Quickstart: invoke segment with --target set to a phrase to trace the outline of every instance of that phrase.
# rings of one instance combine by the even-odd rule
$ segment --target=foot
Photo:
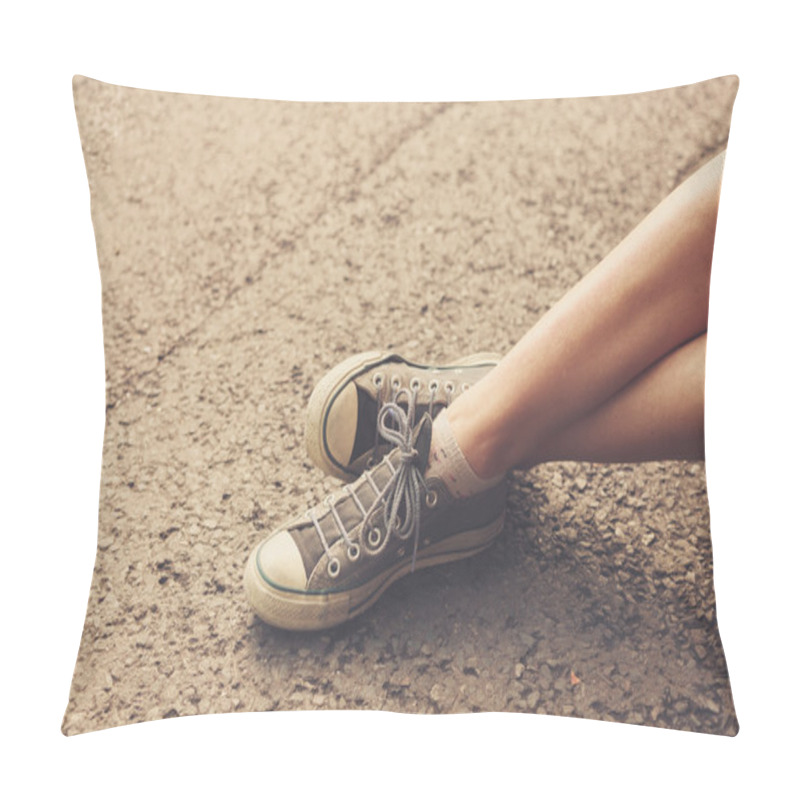
[[[431,439],[432,420],[426,411],[413,431],[408,413],[396,403],[384,403],[377,420],[380,436],[395,447],[375,466],[313,508],[275,531],[254,550],[245,569],[245,590],[250,603],[262,621],[289,630],[310,630],[326,628],[353,618],[368,609],[393,582],[414,570],[467,557],[485,549],[503,529],[506,490],[504,481],[483,492],[456,500],[439,478],[425,478]]]
[[[379,433],[377,420],[385,403],[398,403],[408,415],[412,428],[418,416],[426,412],[433,418],[459,395],[489,372],[500,359],[499,355],[488,353],[475,354],[444,366],[419,365],[408,361],[394,353],[370,352],[354,356],[339,364],[319,381],[309,401],[306,428],[306,444],[310,459],[325,472],[345,480],[351,480],[379,461],[392,447]]]

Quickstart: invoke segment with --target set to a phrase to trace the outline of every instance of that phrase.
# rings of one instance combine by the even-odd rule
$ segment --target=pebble
[[[405,644],[405,652],[408,657],[414,657],[420,653],[420,647],[419,642],[413,639],[409,639]]]
[[[700,701],[704,708],[705,708],[713,713],[719,713],[720,707],[718,703],[713,699],[709,697],[705,697]]]
[[[539,690],[534,690],[527,696],[527,705],[530,710],[535,710],[539,703],[541,696]]]
[[[514,668],[514,674],[516,679],[519,680],[522,676],[525,670],[525,666],[521,663],[517,663]]]
[[[700,644],[696,644],[693,648],[694,652],[696,656],[699,660],[704,660],[707,655],[707,651],[705,647]]]

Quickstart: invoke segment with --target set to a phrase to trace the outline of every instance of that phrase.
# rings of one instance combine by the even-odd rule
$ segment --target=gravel
[[[506,531],[481,557],[417,573],[395,584],[364,617],[320,635],[272,630],[253,616],[241,587],[248,552],[276,525],[339,485],[316,471],[303,454],[303,409],[313,387],[326,370],[351,353],[392,345],[411,358],[435,362],[482,350],[506,350],[688,173],[725,144],[734,84],[726,79],[661,93],[549,103],[411,104],[275,104],[141,92],[80,80],[75,93],[98,234],[108,391],[97,556],[86,620],[63,729],[69,735],[146,720],[225,711],[368,708],[417,713],[499,711],[565,715],[732,735],[738,730],[715,614],[704,465],[672,462],[637,465],[553,464],[512,475]]]

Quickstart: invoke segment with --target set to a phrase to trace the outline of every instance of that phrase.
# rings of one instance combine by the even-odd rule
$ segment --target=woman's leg
[[[553,434],[541,443],[532,461],[524,465],[526,469],[542,462],[564,460],[603,462],[634,462],[671,459],[703,460],[704,456],[704,386],[706,334],[702,334],[663,357],[602,405]]]
[[[701,342],[664,360],[668,354],[706,332],[709,282],[724,151],[697,171],[658,205],[595,269],[586,276],[535,325],[488,376],[459,398],[444,412],[452,432],[468,463],[479,477],[490,478],[517,466],[555,458],[567,458],[567,444],[571,453],[590,453],[599,460],[616,460],[601,447],[581,450],[578,440],[595,412],[614,420],[616,437],[621,444],[607,450],[623,455],[640,453],[649,458],[671,458],[670,440],[647,427],[647,415],[623,414],[609,400],[630,384],[631,395],[618,398],[628,413],[634,400],[652,401],[654,380],[674,373],[677,381],[685,359],[697,360]],[[694,409],[688,440],[697,440],[697,409],[702,409],[702,379],[694,363],[694,398],[680,398],[680,386],[664,396]],[[672,414],[668,407],[650,405],[664,422]]]

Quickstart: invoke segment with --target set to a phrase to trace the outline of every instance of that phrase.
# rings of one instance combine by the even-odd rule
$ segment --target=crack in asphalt
[[[190,330],[180,335],[172,345],[157,356],[157,364],[121,381],[120,390],[129,387],[135,390],[140,381],[159,370],[163,363],[192,339],[210,320],[227,307],[231,299],[244,289],[254,285],[262,279],[269,264],[286,252],[293,252],[295,242],[307,235],[319,222],[346,202],[353,189],[363,185],[383,166],[390,161],[405,144],[427,128],[455,104],[442,102],[435,104],[434,110],[415,125],[411,126],[401,133],[393,144],[377,155],[375,160],[362,176],[357,169],[352,179],[343,183],[341,196],[328,200],[308,221],[286,235],[282,235],[272,249],[263,253],[257,268],[247,281],[232,288],[225,296],[221,303],[213,308]],[[116,398],[106,398],[106,421],[108,422],[111,412],[118,409],[125,395],[122,391]],[[293,293],[291,289],[274,299],[270,307],[277,306]],[[352,189],[349,193],[343,190],[348,188]]]

